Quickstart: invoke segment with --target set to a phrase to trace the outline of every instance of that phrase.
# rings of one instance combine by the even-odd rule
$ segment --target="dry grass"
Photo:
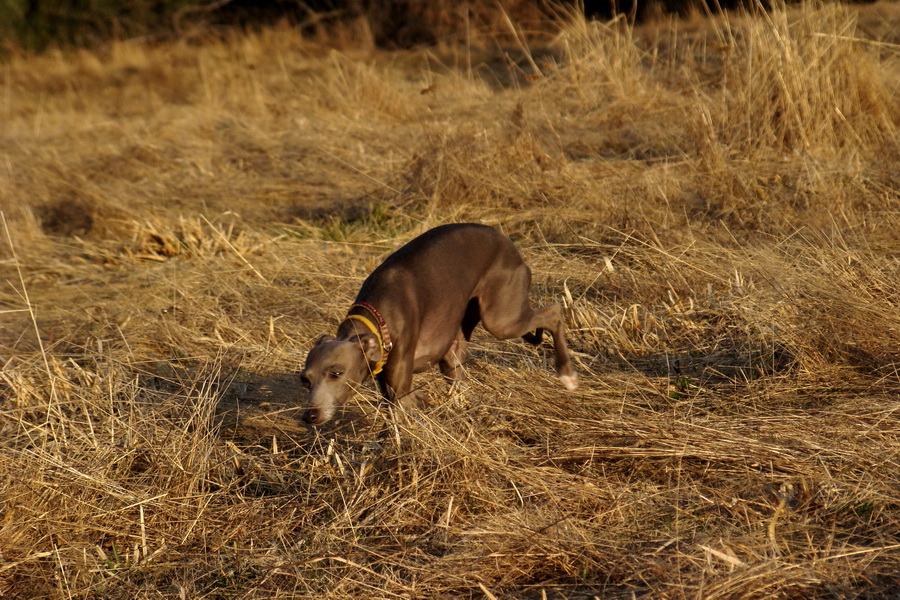
[[[552,44],[496,55],[487,44],[380,53],[365,43],[332,51],[283,28],[189,44],[115,44],[102,51],[13,56],[1,69],[0,204],[5,217],[0,298],[0,595],[11,598],[870,598],[892,596],[900,586],[900,136],[900,7],[882,2],[862,9],[812,4],[770,14],[660,23],[639,28],[570,19]],[[417,379],[435,402],[413,415],[394,415],[366,386],[334,425],[311,431],[297,421],[302,400],[293,376],[313,335],[334,329],[362,279],[390,250],[433,225],[473,219],[500,227],[519,244],[535,272],[535,299],[567,304],[581,390],[567,395],[550,372],[550,352],[476,336],[467,390],[450,392],[435,371]]]

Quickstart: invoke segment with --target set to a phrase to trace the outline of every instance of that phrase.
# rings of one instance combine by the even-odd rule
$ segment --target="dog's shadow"
[[[220,379],[219,393],[213,417],[221,438],[243,445],[258,445],[271,446],[274,437],[279,443],[290,442],[299,447],[308,447],[314,440],[332,436],[346,427],[361,416],[351,403],[339,410],[336,418],[324,424],[313,427],[303,422],[302,415],[307,407],[308,393],[301,384],[298,372],[250,373],[240,369],[234,369],[229,373],[223,373]],[[369,381],[361,387],[360,392],[368,396],[377,394],[374,383]]]
[[[282,372],[258,374],[238,369],[222,375],[219,395],[213,418],[221,437],[233,441],[252,443],[267,441],[270,445],[272,438],[298,440],[309,436],[309,427],[300,419],[305,403],[305,394],[297,373]]]

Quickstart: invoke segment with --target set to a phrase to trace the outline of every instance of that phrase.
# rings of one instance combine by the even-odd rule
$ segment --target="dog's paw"
[[[559,378],[562,383],[568,391],[573,391],[577,390],[578,386],[578,382],[577,375],[574,374],[570,375],[561,375]]]
[[[396,405],[405,410],[420,409],[426,407],[428,400],[428,396],[419,390],[415,390],[410,392],[397,400]]]

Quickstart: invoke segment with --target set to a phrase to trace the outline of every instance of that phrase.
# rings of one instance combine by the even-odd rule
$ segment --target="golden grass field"
[[[572,599],[897,598],[900,588],[900,4],[882,2],[861,8],[811,4],[754,16],[733,14],[631,26],[569,18],[552,35],[470,26],[464,36],[436,47],[390,52],[375,49],[363,22],[312,40],[287,26],[161,42],[116,42],[99,49],[12,54],[0,67],[0,270],[0,598],[105,599],[471,598]],[[436,370],[416,377],[433,402],[423,410],[395,414],[367,384],[335,422],[314,430],[298,419],[305,402],[295,376],[315,335],[334,331],[365,276],[392,250],[430,227],[458,220],[496,225],[515,241],[534,270],[533,302],[565,304],[581,389],[567,394],[552,373],[552,348],[496,341],[479,329],[473,341],[467,390],[451,390]]]

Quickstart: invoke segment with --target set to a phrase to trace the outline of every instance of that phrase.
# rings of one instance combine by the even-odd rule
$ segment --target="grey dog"
[[[532,309],[529,300],[531,272],[511,240],[493,228],[477,224],[463,223],[440,226],[429,230],[394,252],[365,280],[346,318],[339,325],[336,336],[320,335],[308,355],[300,379],[311,395],[303,420],[317,425],[328,421],[349,396],[354,386],[374,375],[383,397],[407,407],[418,404],[418,394],[412,390],[412,375],[438,364],[444,376],[451,380],[462,379],[466,347],[478,322],[497,339],[523,338],[534,346],[541,342],[544,329],[551,333],[555,348],[555,367],[562,384],[571,391],[579,385],[566,347],[564,310],[557,304]]]

